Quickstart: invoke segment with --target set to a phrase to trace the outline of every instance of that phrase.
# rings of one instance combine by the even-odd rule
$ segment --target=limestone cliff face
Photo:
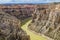
[[[41,10],[36,9],[35,13],[33,15],[32,22],[29,26],[29,30],[30,29],[38,33],[44,34],[44,35],[49,37],[55,40],[60,40],[60,35],[59,37],[60,33],[60,5],[59,4],[57,5],[51,6],[53,7],[55,8],[50,8],[52,7],[50,6],[46,9],[39,9]]]
[[[29,40],[30,37],[27,35],[25,31],[21,29],[21,24],[20,19],[19,21],[16,17],[9,15],[11,14],[7,14],[3,12],[0,12],[0,40]]]

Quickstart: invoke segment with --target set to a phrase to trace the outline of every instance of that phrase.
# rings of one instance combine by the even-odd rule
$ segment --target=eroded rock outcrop
[[[31,40],[28,38],[30,38],[26,33],[25,31],[21,29],[21,24],[20,20],[19,20],[13,16],[10,15],[3,12],[0,12],[0,40]]]
[[[60,40],[60,5],[58,4],[59,5],[54,5],[54,8],[49,7],[48,9],[44,9],[40,10],[36,9],[35,13],[33,15],[32,22],[29,26],[29,30],[30,29],[38,33],[44,34],[44,35],[49,37],[55,40]]]

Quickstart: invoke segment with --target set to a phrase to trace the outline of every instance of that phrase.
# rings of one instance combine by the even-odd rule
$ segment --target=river
[[[34,33],[29,30],[28,31],[28,26],[31,22],[31,21],[30,19],[27,23],[22,26],[22,29],[27,32],[28,35],[30,35],[30,40],[48,40],[46,38]]]

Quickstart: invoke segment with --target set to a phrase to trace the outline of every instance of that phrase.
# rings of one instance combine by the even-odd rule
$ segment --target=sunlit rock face
[[[50,38],[54,39],[55,40],[60,40],[60,5],[59,4],[52,6],[53,7],[55,8],[50,8],[52,7],[50,6],[49,8],[45,9],[38,10],[38,7],[36,10],[34,14],[33,15],[32,21],[30,25],[29,24],[29,29],[30,29],[38,33],[40,33],[44,35],[49,37]]]
[[[0,40],[29,40],[30,37],[27,35],[25,31],[21,29],[21,24],[20,20],[19,20],[13,16],[12,16],[9,14],[3,13],[5,12],[0,12]]]

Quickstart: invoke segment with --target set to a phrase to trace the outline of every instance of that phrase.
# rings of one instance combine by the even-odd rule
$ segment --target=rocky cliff
[[[60,4],[56,4],[58,5],[49,5],[49,7],[47,8],[42,8],[44,9],[38,8],[36,8],[34,14],[33,13],[32,18],[33,16],[31,24],[28,26],[28,28],[38,33],[40,33],[51,38],[55,40],[60,40]]]
[[[1,12],[0,10],[0,40],[31,40],[28,38],[30,38],[26,33],[25,31],[21,29],[21,21],[19,20],[15,17],[9,14],[4,13],[6,12]]]
[[[4,12],[14,16],[21,20],[24,19],[31,17],[34,9],[34,5],[7,5],[9,6],[5,5],[0,5],[0,10]]]

